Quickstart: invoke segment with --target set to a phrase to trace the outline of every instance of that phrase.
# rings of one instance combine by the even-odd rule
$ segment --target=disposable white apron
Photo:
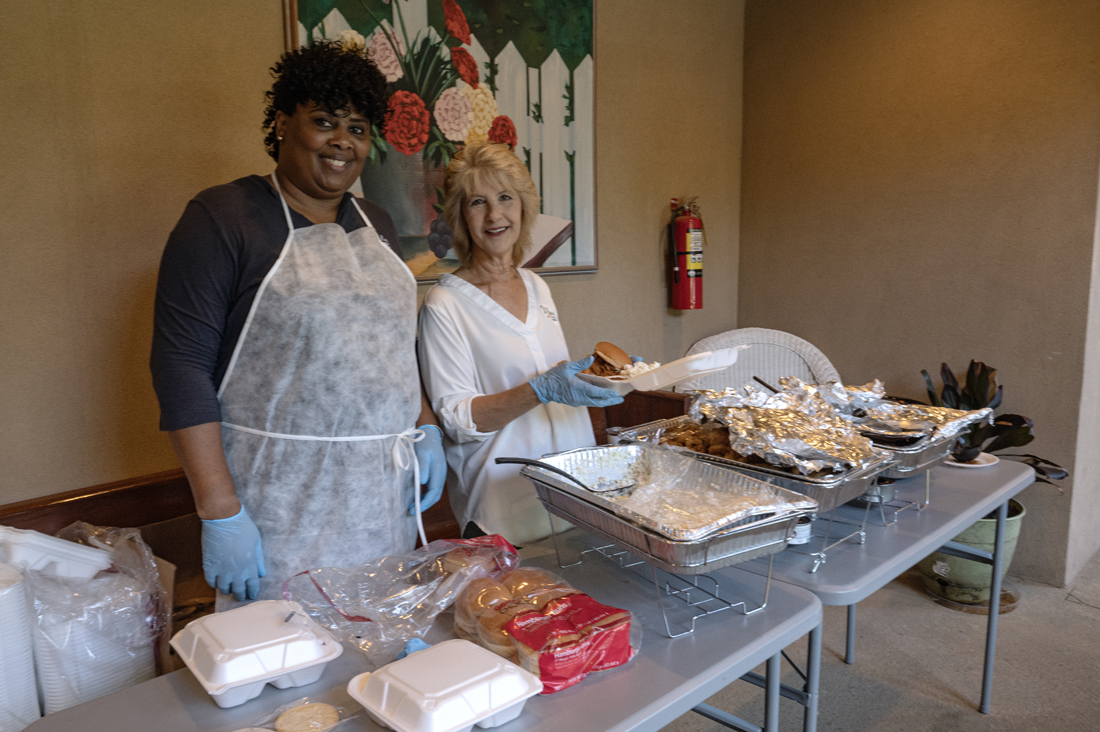
[[[380,556],[413,550],[416,521],[405,512],[413,496],[415,421],[421,408],[415,349],[416,285],[410,270],[382,241],[354,199],[354,206],[367,225],[348,234],[339,224],[318,224],[295,230],[288,207],[273,175],[290,231],[278,260],[261,283],[219,389],[225,454],[241,501],[260,531],[267,574],[260,582],[259,599],[278,599],[281,582],[303,570],[328,566],[353,567]],[[231,596],[217,595],[218,610],[238,605]]]

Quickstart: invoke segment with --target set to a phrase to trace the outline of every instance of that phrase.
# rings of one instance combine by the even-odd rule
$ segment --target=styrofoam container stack
[[[98,572],[109,568],[112,562],[110,553],[101,549],[50,536],[33,530],[24,530],[0,526],[0,561],[38,571],[50,576],[90,579]]]
[[[155,653],[152,645],[130,647],[83,619],[76,619],[49,626],[39,626],[34,635],[35,654],[45,713],[50,714],[132,686],[155,677]]]
[[[466,640],[452,640],[437,644],[372,672],[357,675],[348,684],[348,694],[361,704],[375,722],[401,732],[469,732],[473,727],[490,728],[510,722],[521,714],[527,699],[541,692],[544,686],[539,678],[490,651]]]
[[[253,603],[192,621],[171,639],[170,644],[218,706],[225,708],[239,705],[259,695],[266,683],[281,689],[311,684],[319,679],[327,663],[342,654],[342,646],[322,627],[306,615],[297,602],[271,600]]]
[[[20,572],[10,565],[0,564],[0,732],[18,732],[41,717],[35,681],[35,669],[31,636],[31,623],[25,583]]]

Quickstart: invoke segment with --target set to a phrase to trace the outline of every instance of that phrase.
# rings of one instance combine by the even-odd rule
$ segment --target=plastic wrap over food
[[[745,388],[746,395],[740,397],[735,390],[699,392],[690,413],[698,419],[715,420],[729,428],[731,449],[742,456],[755,455],[774,465],[794,467],[807,476],[829,470],[835,473],[865,467],[882,457],[882,453],[848,421],[842,418],[822,397],[816,387],[799,382],[790,388],[762,399],[760,393],[750,387]]]
[[[642,444],[575,450],[541,459],[567,472],[584,482],[586,477],[600,476],[607,480],[624,481],[637,480],[632,489],[614,495],[592,491],[587,499],[642,527],[677,541],[695,541],[736,526],[755,516],[816,509],[815,500],[744,475],[695,460],[671,449]]]
[[[392,661],[407,640],[425,635],[439,613],[450,606],[460,591],[475,579],[514,569],[519,565],[518,552],[498,534],[467,540],[437,540],[406,555],[387,556],[354,568],[320,568],[297,574],[284,583],[283,596],[302,605],[310,617],[328,629],[339,639],[359,647],[376,666]]]
[[[455,603],[455,636],[475,643],[515,663],[542,680],[544,695],[575,685],[590,673],[621,666],[631,660],[641,647],[642,637],[641,623],[633,623],[630,611],[604,605],[573,587],[556,575],[534,567],[520,567],[509,572],[475,580],[459,596]]]
[[[968,411],[922,405],[887,403],[883,403],[867,411],[864,422],[908,430],[930,429],[936,438],[955,436],[971,425],[981,422],[991,423],[994,411],[988,408]]]

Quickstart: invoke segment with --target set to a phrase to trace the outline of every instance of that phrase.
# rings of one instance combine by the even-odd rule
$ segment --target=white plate
[[[649,391],[667,388],[704,375],[726,369],[737,361],[739,351],[750,346],[743,345],[732,348],[700,353],[682,358],[629,379],[603,377],[585,373],[581,373],[577,376],[588,383],[613,390],[621,396],[634,390]]]
[[[958,468],[971,469],[989,467],[999,462],[998,456],[982,452],[972,463],[965,463],[957,462],[950,458],[942,464],[949,467]]]

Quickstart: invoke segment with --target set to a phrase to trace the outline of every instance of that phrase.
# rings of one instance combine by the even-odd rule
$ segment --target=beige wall
[[[597,236],[600,272],[596,275],[557,277],[549,279],[573,356],[584,355],[600,340],[612,340],[632,354],[663,362],[679,358],[698,339],[736,327],[737,291],[743,1],[716,0],[693,3],[692,15],[707,22],[685,23],[682,8],[655,0],[596,0],[596,76]],[[699,311],[668,311],[664,269],[669,198],[699,196],[708,242],[704,255],[704,308]]]
[[[88,4],[46,0],[36,3],[0,3],[0,26],[7,31],[0,55],[0,223],[0,504],[175,467],[166,437],[157,431],[158,415],[147,366],[156,268],[165,238],[190,197],[202,188],[272,167],[262,148],[259,128],[268,68],[283,48],[279,0],[172,0],[163,3],[111,0]],[[696,339],[733,326],[736,316],[742,3],[711,0],[695,4],[705,22],[688,28],[666,2],[601,0],[597,4],[597,232],[601,270],[597,274],[556,277],[551,282],[572,351],[579,357],[601,339],[614,340],[633,352],[659,361],[678,357]],[[661,246],[669,196],[700,195],[708,233],[706,310],[680,315],[666,311]]]
[[[34,3],[0,2],[0,27],[6,30],[0,53],[0,222],[0,502],[14,501],[167,469],[176,465],[167,441],[157,430],[158,416],[147,365],[156,270],[165,239],[189,198],[202,188],[269,167],[259,139],[267,68],[281,50],[282,34],[278,3],[271,0],[194,0],[159,3],[131,0],[86,3],[46,0]]]
[[[922,397],[921,368],[936,372],[942,360],[961,371],[972,357],[995,366],[1005,390],[1005,409],[1033,417],[1038,437],[1027,449],[1071,468],[1075,463],[1095,225],[1100,134],[1100,6],[1091,0],[1027,0],[936,2],[750,0],[746,7],[739,325],[789,330],[820,346],[850,384],[881,377],[893,394]],[[1075,490],[1096,493],[1096,483],[1064,481],[1065,495],[1046,485],[1029,488],[1022,496],[1029,509],[1012,572],[1060,585],[1065,579],[1070,507]]]

